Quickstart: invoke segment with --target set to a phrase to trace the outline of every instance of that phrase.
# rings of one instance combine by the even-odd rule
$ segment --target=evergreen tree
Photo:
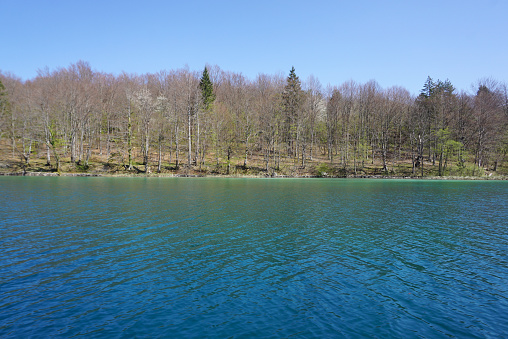
[[[455,88],[454,87],[449,79],[447,79],[443,82],[441,82],[441,87],[444,92],[451,95],[452,94],[455,92]]]
[[[298,120],[299,112],[301,108],[303,97],[303,92],[301,88],[301,83],[298,76],[296,74],[293,66],[288,77],[286,85],[282,94],[284,113],[285,113],[284,130],[284,138],[288,145],[288,154],[294,153],[293,145],[295,138],[295,134]]]
[[[202,94],[202,102],[205,110],[209,110],[211,106],[215,99],[215,95],[213,89],[213,85],[209,77],[208,71],[206,67],[205,67],[201,78],[199,86]]]
[[[301,83],[298,76],[296,75],[294,66],[290,71],[284,91],[283,96],[285,110],[288,112],[293,113],[298,109],[301,104],[302,94]]]
[[[422,90],[420,95],[422,95],[426,98],[427,98],[431,97],[436,87],[436,85],[430,76],[429,75],[426,81],[425,80],[424,86]]]

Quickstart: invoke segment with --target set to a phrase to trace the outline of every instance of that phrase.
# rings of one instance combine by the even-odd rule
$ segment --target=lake
[[[0,338],[57,337],[115,338],[146,337],[276,338],[283,337],[405,337],[508,337],[508,181],[465,181],[332,179],[142,178],[0,177]]]

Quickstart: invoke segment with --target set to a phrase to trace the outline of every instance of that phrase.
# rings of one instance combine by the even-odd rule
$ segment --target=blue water
[[[55,337],[117,338],[146,337],[245,338],[314,337],[436,337],[508,337],[508,182],[317,179],[117,178],[0,178],[0,338]]]

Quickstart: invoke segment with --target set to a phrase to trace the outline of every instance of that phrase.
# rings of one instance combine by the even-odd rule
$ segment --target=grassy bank
[[[485,168],[479,168],[470,162],[460,165],[452,161],[447,163],[442,176],[439,176],[439,163],[426,158],[423,164],[423,174],[421,167],[413,168],[411,160],[401,159],[391,156],[392,161],[387,162],[387,170],[383,170],[382,160],[378,157],[368,159],[361,162],[351,159],[344,163],[337,161],[330,163],[325,154],[315,154],[307,159],[304,164],[291,158],[281,156],[276,163],[272,160],[267,164],[262,154],[256,153],[250,154],[246,167],[244,163],[244,158],[232,156],[229,160],[210,154],[202,164],[188,166],[186,163],[177,165],[174,155],[170,158],[167,154],[162,159],[161,165],[159,170],[157,159],[150,159],[148,166],[140,163],[141,155],[135,155],[131,170],[124,157],[100,154],[98,150],[92,151],[88,161],[72,162],[69,157],[61,157],[59,167],[57,172],[54,158],[50,158],[50,164],[47,163],[46,152],[41,149],[34,149],[27,162],[21,153],[13,152],[11,147],[4,138],[0,144],[0,175],[64,176],[106,176],[129,177],[143,176],[160,177],[258,177],[327,178],[412,178],[441,179],[491,179],[506,180],[508,176],[508,167],[502,162],[495,171]],[[184,158],[184,154],[180,154],[180,158]]]

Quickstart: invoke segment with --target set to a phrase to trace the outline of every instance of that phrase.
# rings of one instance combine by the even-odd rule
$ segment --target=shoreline
[[[249,178],[272,179],[360,179],[394,179],[417,180],[446,180],[450,181],[459,180],[503,181],[508,180],[508,176],[486,176],[478,177],[466,176],[462,177],[458,176],[399,176],[377,175],[350,175],[345,177],[329,176],[318,176],[304,175],[300,176],[278,175],[242,175],[186,174],[160,174],[156,173],[144,174],[132,174],[124,173],[120,174],[106,173],[79,173],[63,172],[59,173],[55,172],[0,172],[0,176],[21,176],[44,177],[100,177],[123,178]]]

